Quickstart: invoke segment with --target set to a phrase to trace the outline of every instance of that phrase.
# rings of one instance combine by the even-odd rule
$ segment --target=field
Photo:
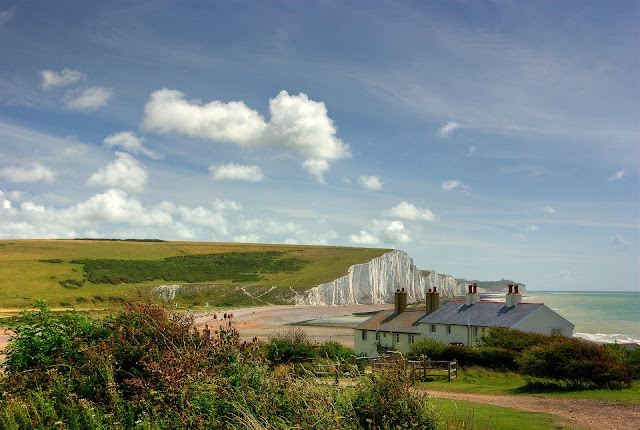
[[[249,306],[292,303],[296,293],[345,275],[350,266],[368,261],[391,250],[384,249],[284,245],[189,242],[81,240],[2,240],[0,244],[0,309],[20,309],[30,307],[36,299],[44,299],[54,308],[76,307],[83,308],[100,308],[124,299],[148,298],[157,302],[168,301],[179,307],[192,307]],[[152,290],[161,285],[181,286]]]

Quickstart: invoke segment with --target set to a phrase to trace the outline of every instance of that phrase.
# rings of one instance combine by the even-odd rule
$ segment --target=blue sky
[[[487,280],[510,278],[539,290],[639,290],[640,39],[639,34],[640,3],[634,1],[526,2],[433,2],[2,2],[0,10],[0,239],[89,237],[314,244],[395,248],[407,251],[419,267],[459,277]]]

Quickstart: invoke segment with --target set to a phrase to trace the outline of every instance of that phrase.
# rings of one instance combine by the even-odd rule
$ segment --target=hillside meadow
[[[116,240],[1,240],[0,245],[0,309],[20,309],[30,307],[36,299],[44,299],[53,308],[101,308],[118,301],[138,298],[149,299],[155,302],[169,301],[179,307],[249,306],[292,303],[296,293],[346,275],[350,266],[368,261],[392,250],[383,249],[292,245]],[[162,285],[181,285],[159,292],[151,289]]]

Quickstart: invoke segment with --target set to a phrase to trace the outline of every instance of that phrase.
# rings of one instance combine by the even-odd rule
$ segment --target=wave
[[[574,333],[574,337],[579,337],[591,341],[599,343],[633,343],[640,344],[640,339],[633,338],[627,335],[621,334],[610,334],[594,333],[596,334],[588,333],[581,333],[577,332],[579,333]]]

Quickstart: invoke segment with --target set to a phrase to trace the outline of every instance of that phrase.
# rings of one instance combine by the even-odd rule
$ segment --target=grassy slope
[[[384,249],[255,244],[189,242],[149,242],[70,240],[2,240],[0,244],[0,308],[22,308],[30,306],[37,297],[47,300],[51,306],[98,306],[102,303],[117,299],[137,297],[139,291],[144,295],[153,286],[171,283],[185,283],[184,279],[154,280],[131,284],[94,284],[86,282],[79,288],[72,289],[61,286],[59,281],[70,280],[81,281],[85,278],[83,265],[70,263],[74,259],[156,260],[183,255],[259,252],[273,251],[284,252],[287,258],[295,258],[305,262],[304,268],[296,272],[260,274],[260,280],[248,283],[248,290],[254,297],[269,292],[261,299],[272,301],[284,301],[292,296],[291,288],[300,291],[324,282],[328,282],[345,275],[350,266],[368,261],[389,251]],[[241,289],[246,284],[234,283],[227,279],[210,279],[193,288],[192,293],[183,299],[183,304],[191,306],[209,301],[213,305],[246,305],[265,304],[261,301],[249,298]],[[215,283],[216,287],[208,286]]]

